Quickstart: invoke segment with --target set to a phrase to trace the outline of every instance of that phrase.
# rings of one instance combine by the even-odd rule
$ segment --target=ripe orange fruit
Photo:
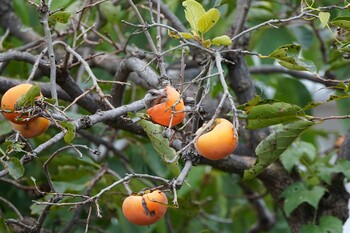
[[[161,102],[155,105],[147,110],[147,114],[150,116],[152,121],[158,124],[169,127],[171,122],[171,126],[175,126],[182,122],[186,115],[184,111],[185,110],[185,106],[183,100],[180,95],[176,90],[176,89],[169,85],[164,89],[166,93],[166,99],[161,100]]]
[[[122,208],[123,213],[127,220],[134,224],[144,226],[150,225],[154,223],[163,217],[167,211],[167,207],[168,201],[166,196],[163,192],[159,190],[155,190],[155,191],[142,195],[132,195],[128,197],[123,201]]]
[[[4,117],[10,121],[17,124],[27,124],[29,119],[27,115],[22,115],[21,113],[5,112],[4,111],[12,111],[16,110],[15,105],[19,98],[23,95],[27,93],[28,91],[33,85],[25,83],[26,84],[20,84],[11,88],[5,92],[6,93],[2,96],[1,103],[1,108],[3,112]]]
[[[212,128],[209,132],[202,134],[195,143],[195,147],[199,154],[208,159],[213,160],[218,160],[223,158],[227,156],[233,152],[236,148],[238,143],[238,137],[235,131],[233,124],[229,121],[221,118],[216,119]]]
[[[43,117],[38,117],[31,120],[25,124],[17,124],[10,122],[13,130],[18,131],[19,131],[24,138],[32,138],[40,135],[46,131],[50,124],[50,121],[47,119]]]

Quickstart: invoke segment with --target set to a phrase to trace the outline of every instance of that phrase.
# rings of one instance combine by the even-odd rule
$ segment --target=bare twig
[[[41,5],[39,6],[39,10],[41,14],[41,22],[43,25],[46,39],[48,55],[49,55],[50,67],[50,75],[51,91],[51,95],[54,100],[55,98],[55,104],[56,106],[58,102],[56,84],[56,69],[55,54],[53,48],[52,37],[48,22],[48,18],[50,13],[50,8],[52,0],[49,0],[47,5],[45,1],[41,1]]]

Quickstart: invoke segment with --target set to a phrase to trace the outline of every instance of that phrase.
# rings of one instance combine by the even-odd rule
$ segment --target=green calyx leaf
[[[279,158],[282,153],[293,143],[296,138],[308,128],[316,123],[306,120],[299,120],[294,122],[287,124],[273,132],[258,145],[255,151],[257,156],[257,159],[253,167],[249,169],[244,171],[243,180],[250,180],[254,178],[266,169],[270,165]]]
[[[17,108],[29,106],[33,106],[35,101],[36,97],[40,96],[40,92],[41,90],[39,85],[38,84],[34,84],[25,94],[19,97],[15,105],[16,107]]]

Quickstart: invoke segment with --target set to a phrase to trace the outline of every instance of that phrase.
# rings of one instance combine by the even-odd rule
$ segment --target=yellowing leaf
[[[220,13],[217,8],[213,8],[206,12],[198,19],[197,24],[198,31],[201,32],[202,35],[206,33],[208,31],[216,24],[220,17]]]
[[[202,42],[205,47],[208,48],[211,46],[211,42],[210,39],[206,39],[208,40],[205,40]]]
[[[318,14],[321,23],[323,27],[326,27],[328,23],[330,17],[330,13],[328,12],[319,12],[319,16]]]
[[[172,38],[180,39],[180,37],[178,33],[177,32],[168,30],[168,35]],[[193,35],[189,33],[185,32],[180,32],[181,36],[185,39],[192,39],[193,37]]]
[[[197,24],[198,21],[200,17],[204,14],[205,14],[205,10],[202,5],[194,0],[187,0],[182,3],[182,4],[185,8],[185,16],[187,21],[189,22],[192,29],[197,32],[198,31]]]
[[[212,43],[213,44],[218,46],[223,45],[228,46],[232,44],[232,42],[230,38],[226,35],[221,35],[223,36],[216,37],[211,41]]]

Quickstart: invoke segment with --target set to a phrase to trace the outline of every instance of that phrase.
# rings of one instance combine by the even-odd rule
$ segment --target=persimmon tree
[[[5,118],[1,119],[0,232],[305,232],[341,232],[349,216],[347,184],[350,177],[349,84],[349,56],[350,4],[345,0],[258,1],[246,0],[225,1],[115,0],[82,1],[2,0],[0,6],[0,91],[2,95],[13,86],[29,82],[46,97],[39,102],[32,90],[16,103],[16,112],[23,116],[46,118],[51,124],[46,132],[34,138],[27,138],[18,131],[14,130]],[[147,227],[133,225],[123,216],[122,201],[132,194],[140,196],[158,189],[167,195],[167,203],[155,203],[167,211],[164,217]],[[195,148],[198,138],[213,127],[220,117],[232,122],[238,146],[226,145],[231,140],[219,135],[217,148],[235,148],[234,152],[222,159],[212,160],[202,157]],[[170,98],[169,90],[173,87],[177,89],[176,98]],[[167,109],[157,113],[153,106],[158,105]],[[143,203],[136,208],[149,210],[143,198]],[[331,130],[325,127],[336,124],[342,126]],[[327,109],[321,115],[319,109]],[[10,111],[2,109],[4,115]]]

